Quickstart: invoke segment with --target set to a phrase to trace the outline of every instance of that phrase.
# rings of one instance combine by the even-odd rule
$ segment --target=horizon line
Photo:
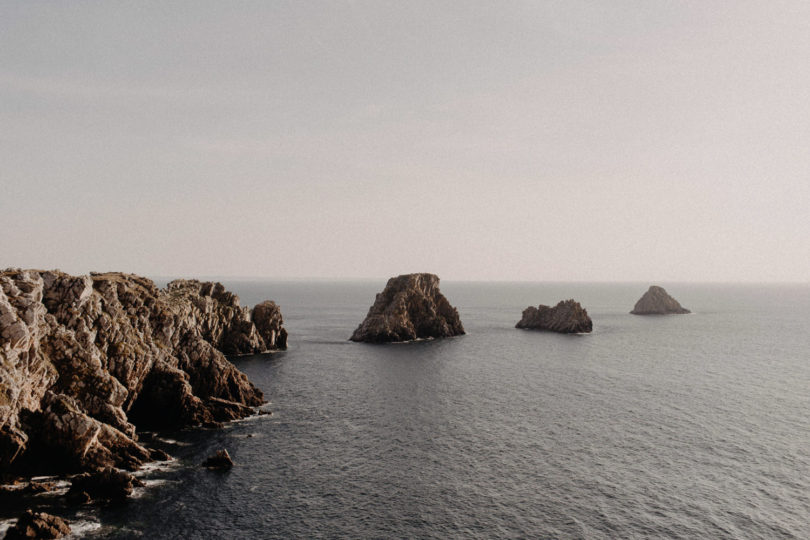
[[[549,284],[642,284],[647,283],[688,284],[748,285],[810,285],[810,280],[804,281],[774,281],[740,280],[723,281],[717,280],[680,280],[676,279],[650,280],[571,280],[549,279],[534,280],[530,279],[461,279],[443,278],[439,276],[442,283],[506,283]],[[320,277],[312,276],[298,277],[248,276],[218,275],[214,274],[197,276],[189,278],[176,276],[152,274],[145,274],[145,276],[153,280],[194,279],[210,281],[220,280],[241,281],[311,282],[361,282],[384,281],[397,276],[379,277],[358,276],[340,277]]]

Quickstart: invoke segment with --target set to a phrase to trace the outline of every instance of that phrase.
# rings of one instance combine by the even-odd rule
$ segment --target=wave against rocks
[[[554,308],[542,304],[537,307],[529,306],[523,311],[521,320],[516,324],[515,328],[545,330],[563,333],[590,333],[593,327],[592,321],[586,310],[577,301],[570,300],[560,301]]]
[[[383,291],[378,294],[365,319],[354,332],[351,337],[351,341],[377,343],[410,341],[418,339],[437,338],[463,335],[465,332],[457,311],[442,294],[439,289],[439,277],[428,273],[405,274],[389,279]]]
[[[134,469],[153,458],[153,452],[138,442],[135,428],[172,428],[215,424],[253,414],[255,407],[264,403],[263,394],[222,354],[246,354],[286,348],[286,333],[278,306],[268,301],[250,310],[220,284],[186,280],[173,281],[162,291],[151,280],[130,274],[109,273],[73,276],[57,271],[7,269],[0,272],[0,471],[49,468],[59,471],[97,470],[109,466]]]
[[[651,286],[645,294],[639,299],[630,313],[637,315],[677,314],[689,314],[691,311],[682,307],[679,302],[672,297],[661,286]]]

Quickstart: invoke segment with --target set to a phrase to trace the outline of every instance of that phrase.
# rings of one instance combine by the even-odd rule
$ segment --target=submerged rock
[[[149,450],[140,444],[134,428],[172,428],[209,425],[253,414],[255,407],[264,403],[263,394],[222,353],[244,354],[284,348],[287,342],[280,311],[274,303],[262,303],[252,312],[220,284],[186,280],[174,281],[161,291],[147,278],[119,273],[73,276],[57,271],[7,269],[0,272],[0,471],[43,473],[95,470],[109,466],[132,469],[153,458]]]
[[[639,299],[630,313],[638,315],[663,314],[687,314],[692,312],[684,308],[660,286],[651,286],[647,292]]]
[[[67,535],[71,532],[67,521],[57,516],[41,512],[35,512],[28,510],[20,516],[16,524],[7,531],[4,540],[32,539],[54,539],[61,538]]]
[[[542,305],[537,307],[529,306],[523,311],[521,320],[516,324],[516,328],[546,330],[562,333],[587,333],[592,331],[592,321],[587,312],[580,304],[572,299],[561,301],[553,307]]]
[[[216,452],[205,460],[202,465],[204,467],[215,470],[227,470],[232,468],[234,464],[227,450],[225,449],[221,449]]]
[[[439,291],[439,279],[437,275],[426,273],[402,275],[389,279],[383,291],[378,294],[365,319],[354,332],[351,337],[351,341],[376,343],[409,341],[417,339],[437,338],[461,335],[465,333],[457,311]]]

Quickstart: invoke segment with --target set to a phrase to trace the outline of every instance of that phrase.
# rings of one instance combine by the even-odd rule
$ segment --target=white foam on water
[[[13,518],[14,519],[9,519],[0,521],[0,537],[5,537],[6,532],[10,528],[16,523],[17,519]]]
[[[180,467],[180,462],[176,459],[172,458],[168,461],[157,461],[149,462],[141,466],[138,471],[133,472],[133,476],[139,477],[147,475],[151,473],[170,470]]]
[[[138,499],[143,497],[152,489],[159,486],[170,484],[178,484],[181,482],[177,480],[173,480],[156,478],[157,479],[149,479],[143,480],[145,486],[135,488],[132,493],[131,498]]]
[[[67,538],[82,538],[91,532],[101,528],[101,523],[94,520],[85,519],[78,521],[72,521],[70,524],[71,533]]]
[[[59,478],[56,476],[35,476],[37,477],[32,477],[29,479],[33,482],[55,481]]]
[[[177,446],[189,446],[192,444],[190,443],[189,443],[178,441],[174,439],[165,438],[157,437],[157,441],[158,440],[167,444],[169,444]]]

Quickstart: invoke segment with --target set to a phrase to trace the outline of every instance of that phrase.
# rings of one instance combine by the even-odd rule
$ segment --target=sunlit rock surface
[[[377,343],[410,341],[418,339],[439,338],[461,335],[465,332],[457,311],[440,292],[438,275],[426,273],[400,275],[390,279],[382,292],[378,294],[365,319],[350,337],[351,341]]]

